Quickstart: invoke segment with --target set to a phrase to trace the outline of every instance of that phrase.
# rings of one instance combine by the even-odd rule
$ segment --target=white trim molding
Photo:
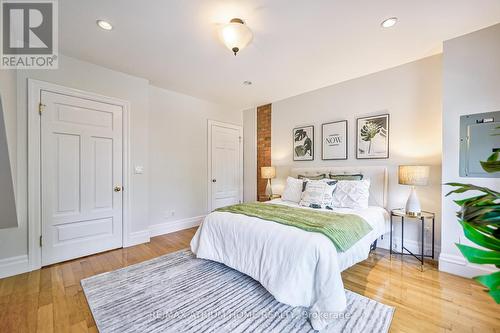
[[[148,229],[129,233],[122,247],[129,247],[149,242],[151,237],[163,235],[198,226],[203,222],[205,215],[203,215],[194,217],[152,225]],[[1,259],[0,260],[0,279],[32,271],[41,268],[39,267],[34,267],[30,264],[28,255],[23,255]]]
[[[2,259],[0,259],[0,278],[3,278],[23,273],[30,271],[29,263],[27,254],[23,255]]]
[[[439,271],[445,272],[463,277],[470,278],[480,275],[489,274],[499,270],[492,265],[479,265],[467,262],[467,261],[464,257],[452,254],[441,253],[439,257]]]
[[[38,80],[28,79],[28,106],[27,104],[28,120],[28,252],[29,270],[33,270],[41,268],[41,264],[42,250],[39,243],[39,238],[41,234],[41,189],[40,184],[41,180],[40,151],[41,143],[40,136],[41,132],[40,125],[39,105],[42,91],[48,91],[65,95],[112,104],[122,107],[123,114],[123,227],[122,246],[129,246],[137,237],[131,234],[131,223],[129,211],[130,203],[131,183],[129,179],[130,161],[129,157],[130,137],[129,139],[130,127],[130,102],[116,98],[104,96],[97,94]]]
[[[138,231],[129,233],[127,240],[124,242],[123,247],[129,247],[145,243],[148,243],[150,240],[150,234],[148,229],[140,231]]]
[[[411,251],[416,255],[419,256],[421,249],[421,243],[420,241],[405,239],[404,242],[404,246]],[[384,239],[378,239],[377,247],[389,250],[390,238],[390,233],[384,235]],[[401,237],[393,237],[393,251],[401,252]],[[424,246],[424,255],[432,255],[432,245],[429,241]],[[440,256],[440,246],[435,245],[434,250],[434,258],[433,260],[437,261]],[[426,260],[432,260],[432,258],[426,258]]]
[[[178,231],[198,226],[204,221],[205,215],[200,216],[162,223],[153,225],[149,227],[151,237],[158,236]]]

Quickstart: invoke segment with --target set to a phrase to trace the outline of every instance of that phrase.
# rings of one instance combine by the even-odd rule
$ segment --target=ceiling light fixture
[[[243,85],[249,86],[253,84],[252,81],[245,80],[247,81],[243,81]]]
[[[113,26],[108,22],[104,20],[97,20],[96,22],[98,26],[104,30],[105,30],[109,31],[113,29]]]
[[[248,45],[251,41],[253,37],[252,31],[251,31],[241,18],[233,18],[228,24],[224,25],[220,31],[220,35],[222,40],[228,49],[230,49],[234,54],[236,56],[238,52]]]
[[[398,19],[397,17],[392,17],[387,19],[386,18],[383,22],[382,20],[381,26],[384,28],[388,28],[392,27],[397,23]]]

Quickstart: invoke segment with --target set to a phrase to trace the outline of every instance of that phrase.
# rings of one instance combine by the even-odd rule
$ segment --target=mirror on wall
[[[18,225],[15,202],[13,182],[8,148],[3,109],[3,104],[0,96],[0,229],[10,228],[19,226]]]

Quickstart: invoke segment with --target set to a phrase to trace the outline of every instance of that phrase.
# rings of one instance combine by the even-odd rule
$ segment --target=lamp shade
[[[269,167],[261,167],[261,178],[266,179],[268,179],[275,178],[276,174],[276,172],[275,167],[271,166]]]
[[[427,185],[429,177],[429,173],[430,169],[429,166],[400,165],[399,168],[399,184],[405,185],[420,186]]]
[[[227,48],[231,50],[235,55],[250,43],[253,37],[252,31],[248,27],[240,18],[236,18],[231,20],[231,22],[223,26],[220,32],[220,37]]]

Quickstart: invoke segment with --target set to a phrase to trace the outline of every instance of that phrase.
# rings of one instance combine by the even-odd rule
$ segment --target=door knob
[[[211,182],[216,183],[217,180],[215,178],[211,180],[213,181]]]
[[[115,186],[114,189],[115,192],[121,192],[122,188],[121,186]]]

